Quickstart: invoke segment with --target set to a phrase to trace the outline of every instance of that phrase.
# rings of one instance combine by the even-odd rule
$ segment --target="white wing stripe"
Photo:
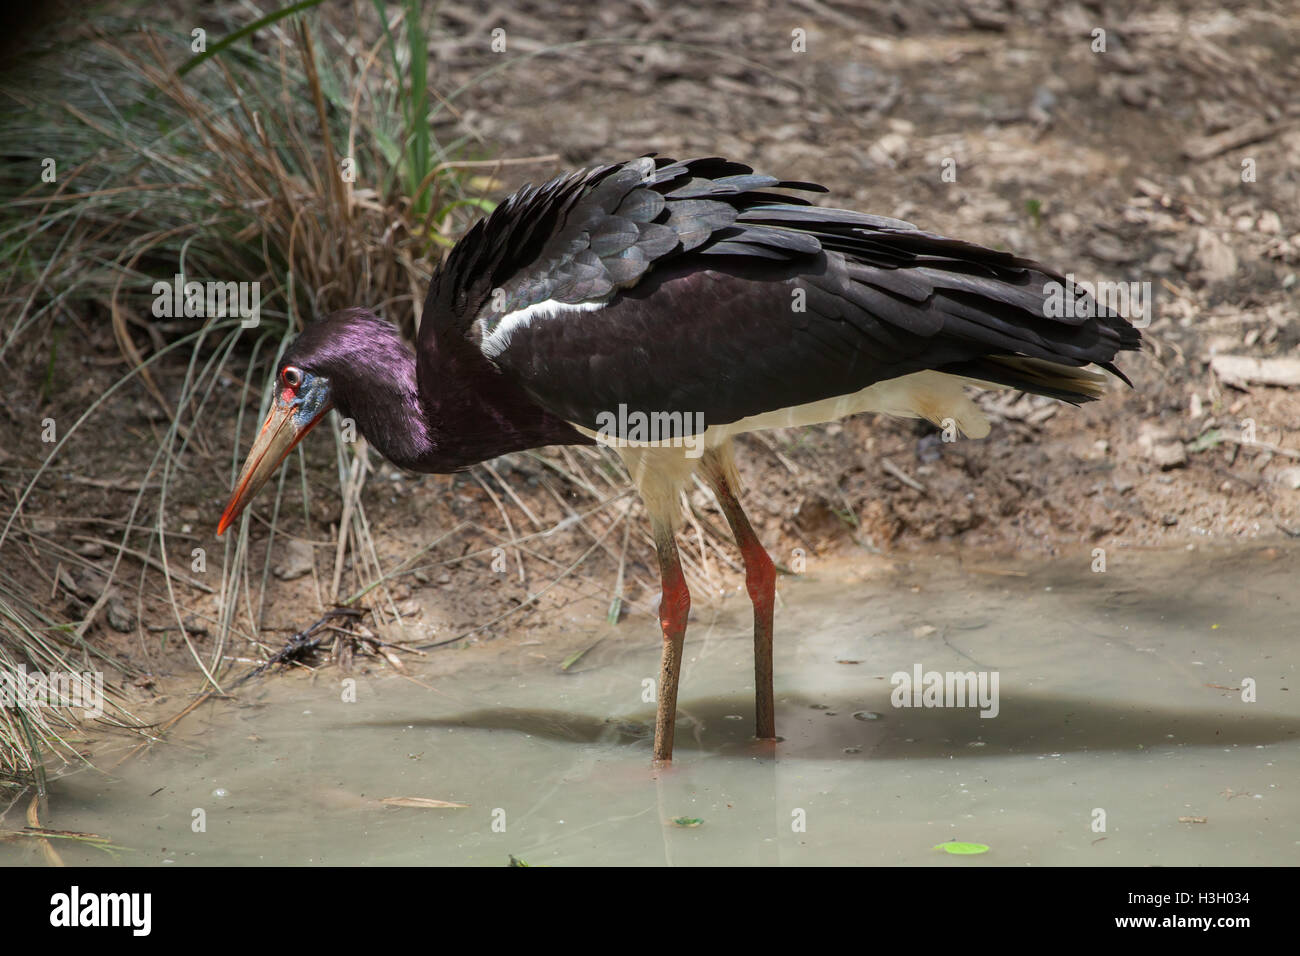
[[[494,358],[502,353],[509,345],[514,332],[519,328],[528,326],[536,318],[550,319],[564,312],[594,311],[606,307],[607,301],[575,303],[564,303],[553,300],[547,300],[503,316],[492,333],[482,339],[480,346],[483,353],[490,358]]]

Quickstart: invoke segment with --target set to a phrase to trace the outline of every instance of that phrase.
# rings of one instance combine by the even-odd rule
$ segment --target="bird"
[[[1112,378],[1133,386],[1113,360],[1142,346],[1140,330],[1059,273],[1015,254],[932,233],[902,220],[815,204],[808,195],[829,192],[816,183],[779,179],[722,157],[677,160],[653,154],[584,168],[517,190],[465,233],[433,271],[412,350],[395,326],[364,307],[347,308],[307,324],[278,359],[270,411],[250,450],[217,529],[224,534],[292,449],[332,409],[351,420],[370,445],[401,470],[449,474],[508,453],[554,445],[607,445],[621,458],[648,515],[660,573],[661,654],[652,760],[670,763],[690,598],[675,540],[682,490],[697,476],[711,489],[739,547],[753,612],[756,739],[776,739],[773,650],[776,568],[743,509],[734,453],[735,436],[757,430],[823,423],[866,412],[921,419],[970,438],[984,438],[991,427],[968,387],[1020,390],[1078,405],[1101,397]]]

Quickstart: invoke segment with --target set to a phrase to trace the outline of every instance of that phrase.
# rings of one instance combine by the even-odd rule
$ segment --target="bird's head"
[[[295,446],[325,415],[333,406],[330,379],[286,353],[276,371],[276,388],[270,411],[249,453],[218,526],[217,532],[220,536],[240,514]]]
[[[373,439],[393,430],[389,420],[402,412],[415,393],[414,359],[395,327],[363,309],[348,309],[311,324],[292,342],[277,366],[271,408],[253,444],[217,528],[219,536],[235,521],[296,445],[335,407],[346,417],[357,417],[358,430]]]

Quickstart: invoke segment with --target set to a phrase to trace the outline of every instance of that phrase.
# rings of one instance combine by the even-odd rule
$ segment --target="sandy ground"
[[[739,456],[748,507],[762,538],[785,568],[938,548],[1046,555],[1280,538],[1300,533],[1300,328],[1296,313],[1300,194],[1300,21],[1281,3],[1104,4],[875,2],[624,4],[600,9],[550,0],[520,4],[443,4],[443,29],[433,44],[438,87],[444,94],[474,80],[456,101],[457,111],[497,156],[561,155],[562,161],[501,170],[501,192],[569,166],[642,154],[727,156],[780,176],[823,182],[831,191],[822,201],[906,219],[926,228],[1032,256],[1084,280],[1146,283],[1153,296],[1145,352],[1123,357],[1132,384],[1083,409],[1007,393],[982,398],[995,424],[987,440],[944,443],[931,425],[866,416],[817,429],[744,438]],[[497,556],[490,548],[554,526],[592,503],[554,477],[549,453],[498,462],[496,475],[402,476],[379,462],[363,494],[380,564],[389,570],[462,522],[390,595],[405,626],[376,625],[379,633],[427,643],[467,634],[478,640],[605,617],[620,574],[623,531],[610,523],[623,504]],[[33,578],[58,577],[49,606],[73,622],[98,603],[91,638],[144,673],[134,681],[145,692],[157,676],[195,674],[156,570],[129,556],[118,566],[112,600],[99,602],[120,527],[163,423],[142,389],[124,388],[28,499],[21,533],[54,538],[92,566],[32,569]],[[0,470],[10,499],[46,454],[30,422],[79,414],[126,370],[104,321],[91,316],[64,344],[65,364],[48,394],[41,389],[44,368],[25,369],[0,399]],[[332,451],[321,441],[306,450],[316,493],[308,520],[290,486],[269,568],[262,637],[270,645],[313,620],[328,599],[339,509]],[[228,428],[197,437],[162,518],[176,563],[200,546],[222,553],[213,531],[227,493],[237,389],[230,383]],[[741,584],[734,556],[712,533],[723,522],[702,491],[683,534],[698,602]],[[650,639],[657,583],[647,538],[635,508],[621,591]],[[181,582],[175,596],[204,655],[217,597]],[[1265,362],[1242,373],[1223,356],[1251,356]],[[251,552],[261,573],[266,538],[258,525]],[[252,660],[258,650],[239,640],[229,653]],[[506,53],[490,49],[494,28],[505,29]],[[35,562],[18,541],[5,560]],[[1094,52],[1093,29],[1106,30],[1106,52]]]

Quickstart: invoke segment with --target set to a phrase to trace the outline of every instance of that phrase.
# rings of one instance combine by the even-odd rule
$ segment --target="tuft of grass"
[[[1042,201],[1033,197],[1025,201],[1025,205],[1026,211],[1033,222],[1035,228],[1040,228],[1042,223]]]

